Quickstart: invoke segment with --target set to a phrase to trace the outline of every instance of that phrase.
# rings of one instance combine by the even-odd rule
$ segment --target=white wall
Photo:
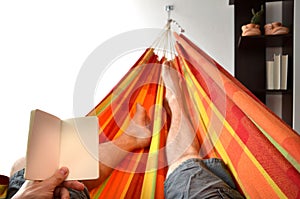
[[[229,1],[212,0],[208,1],[202,0],[170,0],[140,1],[136,0],[139,9],[144,11],[141,16],[149,26],[156,27],[160,27],[162,23],[166,20],[166,12],[164,11],[165,5],[172,4],[174,5],[174,10],[171,14],[171,18],[173,18],[185,29],[187,36],[191,39],[201,48],[213,57],[229,71],[233,74],[234,68],[234,27],[234,17],[233,13],[234,7],[229,5]]]
[[[218,0],[176,0],[172,1],[162,0],[115,0],[103,1],[54,0],[50,1],[30,0],[14,0],[10,1],[0,1],[0,86],[1,90],[0,117],[1,122],[0,129],[0,174],[8,174],[11,165],[17,158],[25,155],[30,111],[37,108],[50,112],[62,118],[68,118],[73,116],[73,93],[77,75],[84,62],[91,52],[103,42],[120,33],[141,28],[162,28],[165,24],[167,17],[165,5],[172,4],[176,7],[171,16],[186,30],[186,35],[231,72],[233,72],[233,6],[228,6],[228,1]],[[112,78],[117,78],[114,73]]]

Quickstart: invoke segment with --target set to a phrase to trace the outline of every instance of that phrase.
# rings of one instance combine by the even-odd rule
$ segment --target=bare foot
[[[172,132],[172,133],[177,132],[180,130],[180,126],[182,122],[184,111],[184,104],[182,92],[181,87],[181,80],[180,75],[172,66],[170,62],[166,62],[163,64],[162,73],[162,77],[164,84],[166,88],[166,96],[164,104],[165,109],[172,117],[169,133]]]
[[[165,66],[163,69],[162,78],[164,82],[166,89],[165,109],[171,111],[171,123],[167,139],[166,150],[166,154],[169,167],[168,173],[173,171],[181,162],[189,158],[199,158],[199,149],[200,147],[194,130],[190,122],[184,109],[184,101],[181,88],[181,81],[177,71],[169,67]]]
[[[166,97],[168,100],[169,101],[174,101],[176,100],[179,106],[182,106],[183,104],[182,97],[181,82],[182,82],[180,73],[176,70],[173,67],[171,62],[165,62],[163,63],[162,72],[162,76],[166,90]]]
[[[151,137],[151,132],[148,127],[149,122],[149,118],[146,111],[142,105],[138,104],[136,106],[136,112],[129,125],[125,132],[120,136],[124,136],[124,139],[128,141],[128,143],[130,143],[137,148],[144,148],[149,146],[150,145]]]
[[[129,125],[125,132],[123,133],[117,138],[111,141],[106,142],[99,144],[99,169],[100,177],[95,180],[87,180],[83,183],[91,190],[96,187],[103,183],[112,172],[115,168],[116,169],[120,162],[123,161],[126,156],[133,150],[147,147],[150,145],[151,137],[151,131],[147,128],[148,120],[147,114],[145,108],[138,104],[136,106],[136,112]]]

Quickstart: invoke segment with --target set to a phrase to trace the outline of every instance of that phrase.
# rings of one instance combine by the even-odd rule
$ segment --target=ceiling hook
[[[168,13],[168,20],[170,20],[171,11],[175,10],[174,9],[174,5],[167,5],[166,4],[165,9]]]

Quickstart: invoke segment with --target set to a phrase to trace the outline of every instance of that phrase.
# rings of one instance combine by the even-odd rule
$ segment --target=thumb
[[[63,167],[61,168],[55,172],[52,176],[44,181],[46,183],[50,186],[56,187],[57,186],[61,184],[67,177],[69,173],[69,171],[67,167]]]

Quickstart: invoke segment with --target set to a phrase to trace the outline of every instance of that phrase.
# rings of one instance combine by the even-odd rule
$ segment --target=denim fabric
[[[220,160],[215,158],[213,159],[202,160],[198,159],[190,159],[184,162],[180,165],[170,174],[166,180],[164,185],[165,193],[165,197],[170,199],[177,198],[175,199],[200,198],[244,198],[241,194],[232,187],[235,187],[234,183],[229,173],[224,166],[226,165]]]
[[[6,199],[9,199],[13,197],[21,187],[25,181],[24,176],[24,169],[21,170],[17,172],[10,178],[9,183]],[[70,197],[72,199],[90,199],[89,193],[86,187],[84,190],[85,191],[79,191],[71,189],[69,189]]]
[[[224,162],[220,159],[215,158],[211,158],[209,159],[205,159],[201,161],[205,164],[205,165],[208,170],[209,170],[214,174],[220,178],[230,186],[231,188],[236,189],[236,186]]]

